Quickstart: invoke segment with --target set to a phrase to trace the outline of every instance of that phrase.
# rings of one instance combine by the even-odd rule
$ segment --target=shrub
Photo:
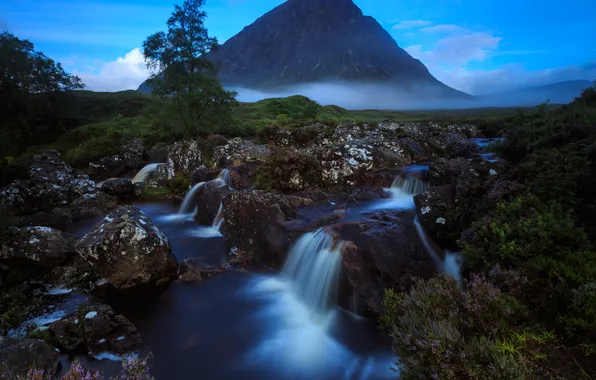
[[[588,247],[589,243],[584,232],[575,226],[574,221],[569,212],[556,204],[547,205],[540,202],[534,195],[524,195],[505,202],[501,202],[496,206],[491,215],[475,223],[471,229],[463,233],[459,244],[463,246],[463,253],[467,263],[472,269],[479,270],[487,269],[498,263],[506,267],[517,267],[527,261],[541,255],[554,257],[563,255]]]
[[[188,177],[185,173],[178,171],[173,178],[169,179],[167,183],[167,186],[173,194],[179,195],[183,195],[189,190],[190,186],[190,181]]]
[[[400,371],[400,378],[405,379],[433,378],[440,379],[523,379],[529,376],[528,367],[523,363],[499,351],[496,345],[496,339],[507,334],[515,324],[515,319],[521,309],[513,298],[501,292],[482,277],[474,276],[461,291],[454,279],[441,275],[426,281],[419,279],[407,294],[397,294],[391,290],[387,291],[384,300],[384,312],[381,318],[382,325],[389,330],[393,339],[393,349],[398,358],[397,366]]]
[[[596,340],[596,283],[587,283],[571,291],[571,300],[569,304],[568,312],[563,316],[559,318],[571,336],[581,337],[581,340]]]
[[[280,149],[275,149],[270,155],[264,163],[257,169],[255,181],[255,186],[260,189],[288,191],[297,191],[316,187],[322,185],[322,170],[320,162],[314,156],[297,151]]]

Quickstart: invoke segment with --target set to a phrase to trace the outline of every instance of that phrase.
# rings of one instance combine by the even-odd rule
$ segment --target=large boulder
[[[135,326],[125,317],[114,312],[109,305],[97,304],[85,308],[66,318],[53,323],[49,327],[51,337],[62,350],[71,354],[97,354],[103,352],[109,352],[120,356],[130,353],[145,350],[145,346],[141,336],[137,331]]]
[[[190,177],[196,169],[206,168],[204,163],[201,150],[199,148],[197,141],[191,140],[186,140],[177,142],[167,147],[167,160],[169,175],[170,179],[176,172],[183,172]]]
[[[221,274],[227,270],[222,267],[218,267],[210,265],[205,263],[199,259],[193,258],[183,260],[180,264],[178,276],[178,281],[183,282],[189,283],[202,281],[215,275]]]
[[[285,259],[290,243],[290,239],[285,232],[283,222],[296,217],[296,210],[313,204],[312,200],[304,198],[260,191],[238,191],[230,194],[223,200],[223,213],[225,222],[221,231],[230,245],[241,249],[251,258],[257,261],[267,261],[273,263],[281,263]]]
[[[228,141],[227,144],[215,147],[213,154],[213,161],[217,163],[225,163],[231,165],[237,165],[249,163],[259,163],[265,161],[271,152],[269,147],[265,145],[257,145],[250,141],[245,141],[240,138],[235,138]]]
[[[62,263],[75,254],[75,246],[76,238],[71,235],[52,228],[36,226],[38,227],[14,228],[9,239],[2,244],[0,251],[0,262],[9,266],[27,266],[31,265],[43,267],[54,267]]]
[[[167,181],[173,177],[173,172],[169,168],[169,164],[161,164],[157,165],[156,169],[147,176],[147,182],[150,187],[164,187],[167,185]]]
[[[21,341],[0,343],[0,370],[3,371],[2,375],[8,374],[7,379],[16,378],[22,376],[24,378],[31,369],[37,369],[42,370],[51,377],[57,372],[60,364],[59,358],[60,354],[56,349],[43,341],[31,339],[26,339]]]
[[[143,165],[144,161],[144,154],[145,148],[142,139],[138,138],[133,138],[125,142],[122,146],[120,154],[122,158],[123,163],[126,168],[134,170],[140,169]],[[152,161],[155,162],[162,162],[160,161]]]
[[[411,287],[415,278],[429,278],[435,274],[437,269],[431,258],[422,245],[410,217],[398,212],[377,212],[370,215],[364,220],[334,225],[328,228],[336,237],[349,243],[342,245],[343,272],[355,292],[375,314],[382,313],[382,303],[385,289],[391,288],[404,291]]]
[[[105,181],[102,183],[101,190],[106,193],[113,196],[123,200],[130,199],[135,197],[135,188],[131,180],[126,178],[114,178]]]
[[[159,285],[170,281],[176,276],[177,268],[177,261],[171,250],[171,246],[167,238],[138,207],[122,206],[108,214],[95,228],[81,239],[76,245],[77,252],[94,266],[100,275],[116,288],[122,290],[134,288],[143,285]]]
[[[125,173],[126,171],[126,167],[122,158],[120,155],[112,155],[110,156],[102,157],[89,163],[88,171],[89,175],[95,178],[103,179],[117,177]]]

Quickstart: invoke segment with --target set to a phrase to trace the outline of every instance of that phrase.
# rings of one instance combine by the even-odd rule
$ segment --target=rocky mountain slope
[[[223,44],[211,57],[222,66],[218,76],[224,85],[261,89],[268,89],[303,83],[326,82],[378,83],[411,93],[418,93],[426,97],[430,95],[467,97],[466,95],[445,85],[432,76],[424,65],[401,48],[389,34],[374,18],[367,16],[350,0],[289,0],[264,15]],[[138,90],[146,92],[150,89],[144,82]]]

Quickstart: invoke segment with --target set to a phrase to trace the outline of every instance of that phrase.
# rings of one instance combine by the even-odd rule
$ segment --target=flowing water
[[[147,165],[140,170],[134,177],[131,181],[134,183],[143,182],[145,182],[149,174],[156,170],[158,166],[164,164],[162,163],[153,163]]]
[[[183,215],[192,214],[195,207],[195,200],[197,192],[208,182],[201,182],[196,184],[188,191],[183,200],[178,211],[178,214]]]

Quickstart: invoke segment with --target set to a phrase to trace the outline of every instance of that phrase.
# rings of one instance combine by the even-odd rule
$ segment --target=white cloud
[[[427,27],[421,29],[422,32],[433,33],[448,33],[460,31],[465,31],[465,29],[457,25],[453,24],[442,24],[438,25]]]
[[[432,24],[432,22],[431,21],[421,20],[406,20],[402,21],[394,21],[397,22],[392,28],[392,29],[397,30],[409,29],[417,27],[422,27],[427,26]]]
[[[118,57],[115,61],[105,62],[98,61],[84,69],[77,69],[73,70],[73,74],[79,76],[86,85],[86,89],[94,91],[119,91],[129,89],[136,89],[145,80],[150,76],[150,72],[147,68],[140,48],[135,48],[129,52],[123,57]]]

